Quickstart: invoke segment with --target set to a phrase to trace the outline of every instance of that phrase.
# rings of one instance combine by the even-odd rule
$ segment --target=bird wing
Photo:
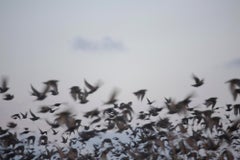
[[[200,80],[197,76],[193,74],[192,76],[195,82],[195,83],[199,83],[200,81]]]
[[[5,88],[3,89],[7,88],[7,78],[6,77],[2,79],[2,88]]]
[[[31,84],[31,88],[33,92],[32,95],[36,96],[40,96],[40,92],[38,92]]]
[[[91,90],[95,89],[96,88],[84,79],[84,82],[87,88]]]

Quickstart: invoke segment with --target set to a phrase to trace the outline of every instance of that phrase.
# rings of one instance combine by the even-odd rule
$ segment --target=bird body
[[[204,83],[204,79],[200,79],[196,76],[193,74],[192,76],[195,82],[196,83],[191,86],[195,87],[199,87],[203,85]]]
[[[140,90],[139,90],[133,93],[137,98],[137,99],[142,101],[145,95],[147,90],[146,89],[142,89]]]

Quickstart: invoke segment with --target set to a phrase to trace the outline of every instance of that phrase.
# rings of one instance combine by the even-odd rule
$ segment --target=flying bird
[[[50,80],[46,82],[43,83],[47,85],[47,87],[48,91],[52,93],[52,95],[58,95],[59,94],[58,89],[58,84],[57,86],[58,80]]]
[[[104,104],[107,105],[114,104],[118,101],[117,100],[116,98],[119,92],[117,89],[114,89],[111,94],[109,98]]]
[[[152,105],[155,101],[154,100],[152,101],[151,102],[149,98],[147,98],[147,103],[148,105]]]
[[[81,90],[78,86],[74,86],[70,88],[70,93],[73,99],[76,101],[78,98],[79,97],[81,96]]]
[[[49,88],[47,85],[44,89],[43,92],[41,92],[37,91],[31,84],[31,88],[33,92],[32,95],[32,96],[36,96],[38,98],[35,100],[43,100],[47,97],[46,94],[49,90]]]
[[[99,83],[95,85],[90,84],[89,82],[84,79],[84,82],[87,88],[89,89],[88,94],[91,94],[98,90],[100,86],[100,83]]]
[[[13,99],[14,97],[14,95],[10,94],[6,94],[4,98],[3,99],[8,101]]]
[[[32,117],[28,119],[32,119],[30,120],[35,121],[41,118],[37,116],[30,110],[29,113],[30,113]]]
[[[240,79],[234,78],[235,79],[231,79],[225,82],[225,83],[229,83],[229,85],[230,91],[233,97],[234,101],[236,101],[237,95],[240,94]]]
[[[193,78],[195,82],[196,83],[191,86],[195,87],[199,87],[204,84],[204,79],[200,79],[195,75],[193,73],[192,78]]]
[[[139,90],[133,93],[137,98],[137,99],[142,101],[144,97],[147,90],[146,89],[142,89],[140,90]]]
[[[7,86],[7,78],[5,77],[2,78],[2,83],[0,87],[0,93],[6,93],[4,92],[8,91],[9,88]]]
[[[206,107],[212,106],[212,110],[215,106],[217,101],[217,97],[213,97],[206,99],[204,105],[208,106]]]

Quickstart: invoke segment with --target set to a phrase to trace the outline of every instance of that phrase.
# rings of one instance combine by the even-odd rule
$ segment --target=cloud
[[[230,61],[227,63],[227,67],[232,68],[240,68],[240,58],[235,58],[237,59],[234,59]]]
[[[122,42],[112,39],[114,38],[109,37],[105,37],[99,40],[92,40],[84,38],[80,36],[74,40],[73,48],[77,50],[88,51],[121,51],[125,49],[125,47]]]

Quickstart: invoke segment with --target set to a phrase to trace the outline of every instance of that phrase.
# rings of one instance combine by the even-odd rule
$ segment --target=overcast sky
[[[38,89],[42,87],[42,82],[52,79],[59,80],[60,93],[59,98],[51,99],[52,102],[61,101],[74,102],[69,95],[69,88],[74,85],[83,86],[83,79],[86,78],[89,82],[94,83],[100,80],[104,83],[101,90],[91,100],[97,103],[107,99],[112,89],[116,87],[121,90],[119,97],[124,101],[131,100],[135,98],[131,93],[139,89],[148,89],[147,96],[162,104],[163,98],[171,96],[177,99],[184,98],[188,93],[196,92],[199,99],[203,100],[211,96],[216,96],[225,101],[231,100],[227,85],[223,83],[231,78],[240,78],[240,0],[196,0],[171,1],[153,0],[148,1],[142,0],[121,1],[103,0],[76,0],[68,1],[60,0],[42,1],[22,0],[0,0],[0,76],[9,76],[10,93],[15,94],[15,99],[10,102],[0,100],[1,110],[0,115],[3,119],[15,112],[26,110],[42,102],[33,102],[35,98],[30,96],[30,83]],[[191,78],[192,72],[205,80],[206,84],[198,89],[191,87],[193,82]]]

